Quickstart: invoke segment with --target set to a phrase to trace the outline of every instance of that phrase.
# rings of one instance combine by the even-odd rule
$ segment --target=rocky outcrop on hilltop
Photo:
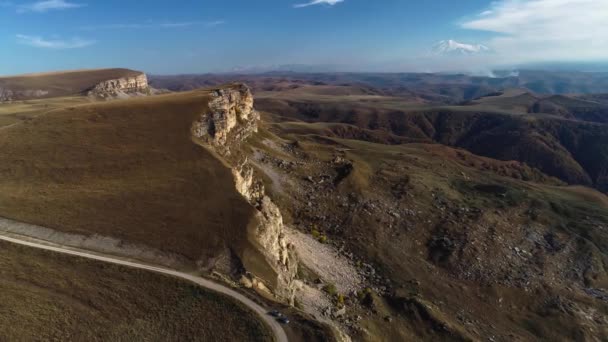
[[[146,75],[142,73],[141,75],[130,77],[126,77],[104,81],[98,84],[86,93],[87,95],[93,97],[102,99],[115,98],[123,98],[140,95],[150,95],[151,89],[148,84],[148,80]]]
[[[159,92],[150,87],[146,76],[143,72],[127,69],[115,68],[113,69],[102,69],[61,71],[0,77],[0,102],[19,101],[49,98],[80,96],[90,96],[95,99],[100,99],[130,97],[136,95],[146,95]]]
[[[219,89],[212,92],[212,99],[209,103],[209,111],[205,113],[194,123],[193,130],[194,136],[202,140],[207,144],[212,146],[223,154],[230,155],[230,148],[238,146],[240,142],[249,137],[252,133],[257,132],[257,123],[260,118],[259,113],[253,109],[254,99],[248,87],[244,85],[235,85],[225,89]]]
[[[257,278],[261,279],[269,285],[277,297],[292,302],[294,295],[293,281],[297,272],[297,262],[293,248],[286,242],[283,218],[279,209],[266,194],[264,187],[247,157],[240,154],[238,148],[241,143],[257,131],[260,114],[253,108],[254,101],[251,92],[246,85],[234,85],[229,87],[212,91],[212,99],[209,103],[208,108],[192,126],[192,133],[196,140],[219,154],[231,165],[236,188],[249,203],[257,209],[256,217],[248,227],[248,241],[262,254],[272,270],[260,270],[258,265],[252,264],[244,254],[241,258],[244,266],[254,279],[246,280],[251,283],[259,283]]]

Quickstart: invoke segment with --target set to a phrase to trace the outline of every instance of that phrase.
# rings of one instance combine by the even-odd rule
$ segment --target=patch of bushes
[[[331,284],[328,284],[323,287],[323,291],[324,291],[328,294],[332,296],[338,295],[337,294],[338,292],[336,287],[335,285],[330,283]]]
[[[312,230],[311,233],[314,239],[315,239],[321,243],[325,244],[326,243],[328,242],[328,238],[327,235],[323,234],[316,229],[316,225]]]
[[[337,306],[342,307],[345,305],[345,299],[344,295],[340,294],[338,294],[336,298],[336,300]]]

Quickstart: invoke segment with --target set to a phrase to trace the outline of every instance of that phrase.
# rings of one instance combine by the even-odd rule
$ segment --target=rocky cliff
[[[142,73],[139,75],[126,77],[104,81],[98,84],[87,92],[88,96],[104,99],[111,98],[121,98],[136,95],[148,95],[151,90],[148,84],[148,80],[146,75]]]
[[[254,100],[249,88],[244,85],[233,85],[228,88],[215,90],[212,94],[212,99],[209,103],[209,111],[202,114],[200,118],[194,123],[193,130],[194,136],[200,139],[217,150],[222,154],[229,155],[231,147],[238,147],[241,141],[249,137],[252,133],[257,132],[257,123],[260,118],[259,113],[253,109]]]
[[[48,95],[49,91],[43,90],[14,90],[0,87],[0,102],[9,102],[25,98],[29,99],[32,98],[41,98]]]
[[[217,153],[231,166],[236,188],[256,210],[256,219],[252,221],[248,229],[248,239],[258,254],[262,254],[272,271],[260,267],[246,257],[247,251],[242,253],[241,260],[247,271],[253,275],[253,279],[245,280],[255,284],[260,279],[273,290],[277,297],[292,302],[294,294],[293,281],[297,272],[297,262],[293,247],[287,243],[285,236],[285,228],[280,210],[266,194],[264,187],[247,157],[239,153],[238,147],[258,129],[259,114],[253,107],[254,102],[252,94],[247,86],[238,84],[213,91],[208,107],[192,125],[192,134],[196,140]]]
[[[143,72],[129,69],[113,68],[115,69],[99,69],[64,71],[18,75],[14,76],[0,77],[0,102],[18,101],[58,97],[90,95],[94,97],[104,98],[125,97],[140,94],[148,94],[153,90],[149,87],[147,77]]]

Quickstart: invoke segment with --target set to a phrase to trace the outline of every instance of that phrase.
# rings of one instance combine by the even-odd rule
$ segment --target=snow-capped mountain
[[[438,55],[464,56],[481,54],[490,52],[492,50],[488,47],[480,44],[470,44],[462,43],[452,40],[442,40],[434,45],[432,50],[433,54]]]

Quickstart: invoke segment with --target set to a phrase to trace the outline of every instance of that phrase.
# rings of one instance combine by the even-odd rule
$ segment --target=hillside
[[[518,90],[508,93],[487,97],[459,106],[441,107],[414,103],[395,98],[377,97],[375,101],[355,98],[351,96],[321,97],[315,100],[308,96],[285,92],[273,94],[261,93],[257,104],[261,110],[278,115],[278,120],[289,121],[295,120],[318,124],[325,123],[326,134],[339,137],[360,139],[377,143],[394,144],[413,142],[433,142],[466,149],[476,154],[504,161],[515,160],[520,161],[571,184],[591,185],[602,191],[608,191],[604,169],[608,163],[608,152],[604,151],[608,136],[608,126],[585,120],[604,119],[603,115],[593,117],[579,104],[588,102],[564,97],[541,98]],[[558,115],[547,113],[527,113],[543,101],[560,105],[568,115]]]
[[[146,76],[141,72],[125,69],[98,69],[94,70],[86,70],[44,73],[4,77],[0,77],[0,102],[15,101],[34,99],[85,95],[99,86],[110,82],[110,86],[115,87],[124,87],[124,91],[144,91],[148,88]]]
[[[306,251],[309,242],[295,234],[293,242],[301,260],[301,280],[312,289],[334,283],[337,292],[328,303],[319,306],[303,298],[300,303],[320,317],[333,318],[357,341],[403,341],[426,340],[455,341],[488,339],[533,341],[538,340],[603,339],[608,333],[605,328],[608,307],[606,301],[608,236],[604,228],[608,221],[608,200],[605,195],[587,188],[570,187],[522,163],[484,158],[462,150],[436,144],[407,144],[391,145],[371,143],[356,137],[341,138],[327,124],[273,119],[269,112],[267,130],[253,143],[251,157],[258,169],[266,175],[265,184],[284,215],[287,225],[308,236],[322,242],[355,267],[353,272],[363,278],[364,289],[351,293],[347,286],[353,273],[328,272],[323,270],[329,264],[343,264],[322,254],[316,259]],[[333,304],[340,298],[345,297],[346,314],[334,314]]]
[[[356,340],[488,340],[568,340],[603,339],[608,333],[605,328],[608,236],[604,228],[608,222],[608,197],[594,189],[568,186],[558,178],[574,183],[605,185],[597,159],[606,143],[603,125],[548,115],[510,114],[496,108],[478,113],[465,106],[435,107],[392,96],[359,94],[350,86],[323,92],[327,86],[306,86],[288,90],[258,92],[257,105],[265,122],[259,134],[247,144],[249,159],[264,176],[269,195],[278,204],[287,225],[297,231],[289,233],[300,263],[299,280],[306,284],[296,296],[300,305],[317,316],[334,321]],[[535,96],[522,96],[513,102],[516,106],[538,100]],[[327,289],[327,298],[324,304],[314,289]],[[315,240],[327,247],[314,247]],[[345,312],[339,309],[343,297]]]
[[[0,299],[4,309],[0,313],[0,325],[3,339],[15,341],[50,340],[62,340],[97,341],[104,340],[131,341],[135,340],[192,341],[273,341],[270,331],[253,313],[227,297],[205,290],[186,282],[148,272],[31,249],[0,242]]]
[[[602,123],[608,123],[608,105],[576,98],[556,95],[541,100],[534,104],[534,105],[530,112],[556,115],[575,120]]]
[[[219,157],[220,146],[203,146],[197,122],[209,115],[209,119],[231,122],[239,115],[239,125],[221,126],[220,122],[211,122],[213,136],[222,134],[222,144],[232,134],[243,140],[257,125],[248,88],[228,86],[221,89],[75,106],[54,110],[3,129],[0,135],[0,148],[5,152],[0,155],[0,216],[51,228],[62,233],[50,234],[61,243],[79,243],[84,240],[87,248],[208,272],[215,270],[240,275],[244,266],[274,291],[284,291],[285,300],[290,299],[290,275],[280,266],[289,261],[285,244],[280,242],[281,230],[280,221],[270,222],[239,191],[246,191],[248,184],[239,184],[227,160]],[[27,233],[46,238],[46,231]],[[243,115],[253,115],[250,122],[241,121]]]

